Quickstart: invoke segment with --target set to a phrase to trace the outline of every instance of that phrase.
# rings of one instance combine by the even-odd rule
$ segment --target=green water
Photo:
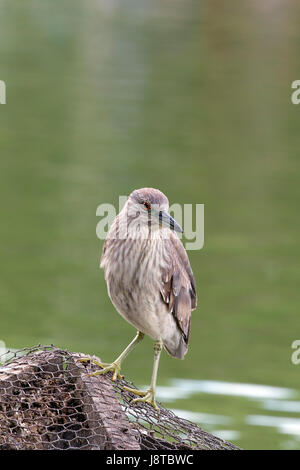
[[[199,306],[193,314],[190,350],[183,363],[163,354],[159,372],[159,385],[169,388],[174,379],[269,385],[296,391],[294,402],[299,403],[298,395],[300,367],[291,363],[291,342],[300,338],[299,322],[300,300],[300,249],[299,186],[300,106],[291,105],[291,82],[300,78],[300,7],[298,1],[276,2],[155,1],[53,0],[33,1],[0,0],[0,79],[7,83],[7,105],[0,105],[0,258],[1,262],[0,283],[1,340],[13,348],[52,343],[71,350],[98,354],[105,362],[114,359],[136,333],[115,311],[107,295],[103,272],[98,268],[103,242],[96,237],[96,208],[102,201],[117,205],[119,195],[127,195],[137,187],[154,186],[166,193],[171,203],[205,203],[205,245],[202,250],[188,252],[198,286]],[[260,402],[239,395],[200,392],[164,404],[180,410],[230,418],[213,426],[202,423],[206,429],[239,431],[232,440],[244,448],[300,448],[300,430],[284,432],[276,426],[249,424],[249,415],[300,419],[299,407],[295,406],[290,411],[268,410]],[[124,364],[124,373],[139,385],[149,384],[152,364],[152,343],[147,338]]]

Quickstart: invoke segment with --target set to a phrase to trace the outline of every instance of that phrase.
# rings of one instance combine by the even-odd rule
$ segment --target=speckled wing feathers
[[[169,244],[166,248],[172,255],[169,267],[162,272],[162,285],[161,294],[164,301],[167,305],[170,312],[172,312],[179,328],[181,331],[186,344],[188,344],[189,339],[190,327],[191,311],[197,307],[197,298],[195,282],[193,274],[187,254],[181,242],[176,235],[172,233],[170,239],[165,242]]]

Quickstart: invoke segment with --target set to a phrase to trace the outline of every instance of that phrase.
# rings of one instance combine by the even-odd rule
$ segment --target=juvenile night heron
[[[154,340],[154,363],[150,388],[144,392],[126,387],[127,390],[139,396],[133,402],[143,401],[150,403],[156,410],[155,391],[158,367],[162,346],[173,357],[183,359],[188,347],[190,329],[191,311],[196,308],[197,299],[195,282],[187,254],[176,232],[182,232],[181,228],[168,212],[169,206],[167,197],[157,189],[145,188],[132,191],[124,207],[115,219],[108,233],[104,246],[100,265],[104,270],[110,299],[119,313],[138,330],[137,335],[115,361],[110,364],[92,361],[102,369],[90,375],[103,374],[112,370],[114,380],[120,377],[121,363],[128,354],[147,334]]]

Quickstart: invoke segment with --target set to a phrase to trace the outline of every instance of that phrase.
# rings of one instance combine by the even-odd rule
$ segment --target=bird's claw
[[[140,402],[144,402],[150,404],[159,414],[159,407],[158,407],[154,398],[155,397],[150,394],[150,392],[143,397],[137,398],[132,400],[131,404],[134,404]]]
[[[88,358],[84,358],[80,359],[80,362],[86,362],[90,361],[92,364],[96,365],[101,368],[101,370],[93,372],[87,375],[90,377],[98,375],[102,375],[108,372],[113,372],[113,375],[112,380],[115,381],[118,379],[123,379],[123,377],[120,373],[121,368],[121,364],[117,362],[109,363],[104,363]]]
[[[136,398],[131,401],[131,405],[140,402],[144,402],[149,404],[159,413],[160,410],[156,403],[155,399],[155,395],[152,389],[150,389],[146,391],[142,391],[135,389],[130,388],[126,386],[122,387],[127,391],[139,396],[139,398]]]

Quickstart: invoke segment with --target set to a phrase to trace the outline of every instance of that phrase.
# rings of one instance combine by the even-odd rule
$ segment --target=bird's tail
[[[185,338],[181,337],[179,342],[176,344],[166,341],[163,340],[163,343],[164,347],[169,354],[173,357],[183,360],[186,353],[187,353],[188,349],[188,345],[184,339]]]

